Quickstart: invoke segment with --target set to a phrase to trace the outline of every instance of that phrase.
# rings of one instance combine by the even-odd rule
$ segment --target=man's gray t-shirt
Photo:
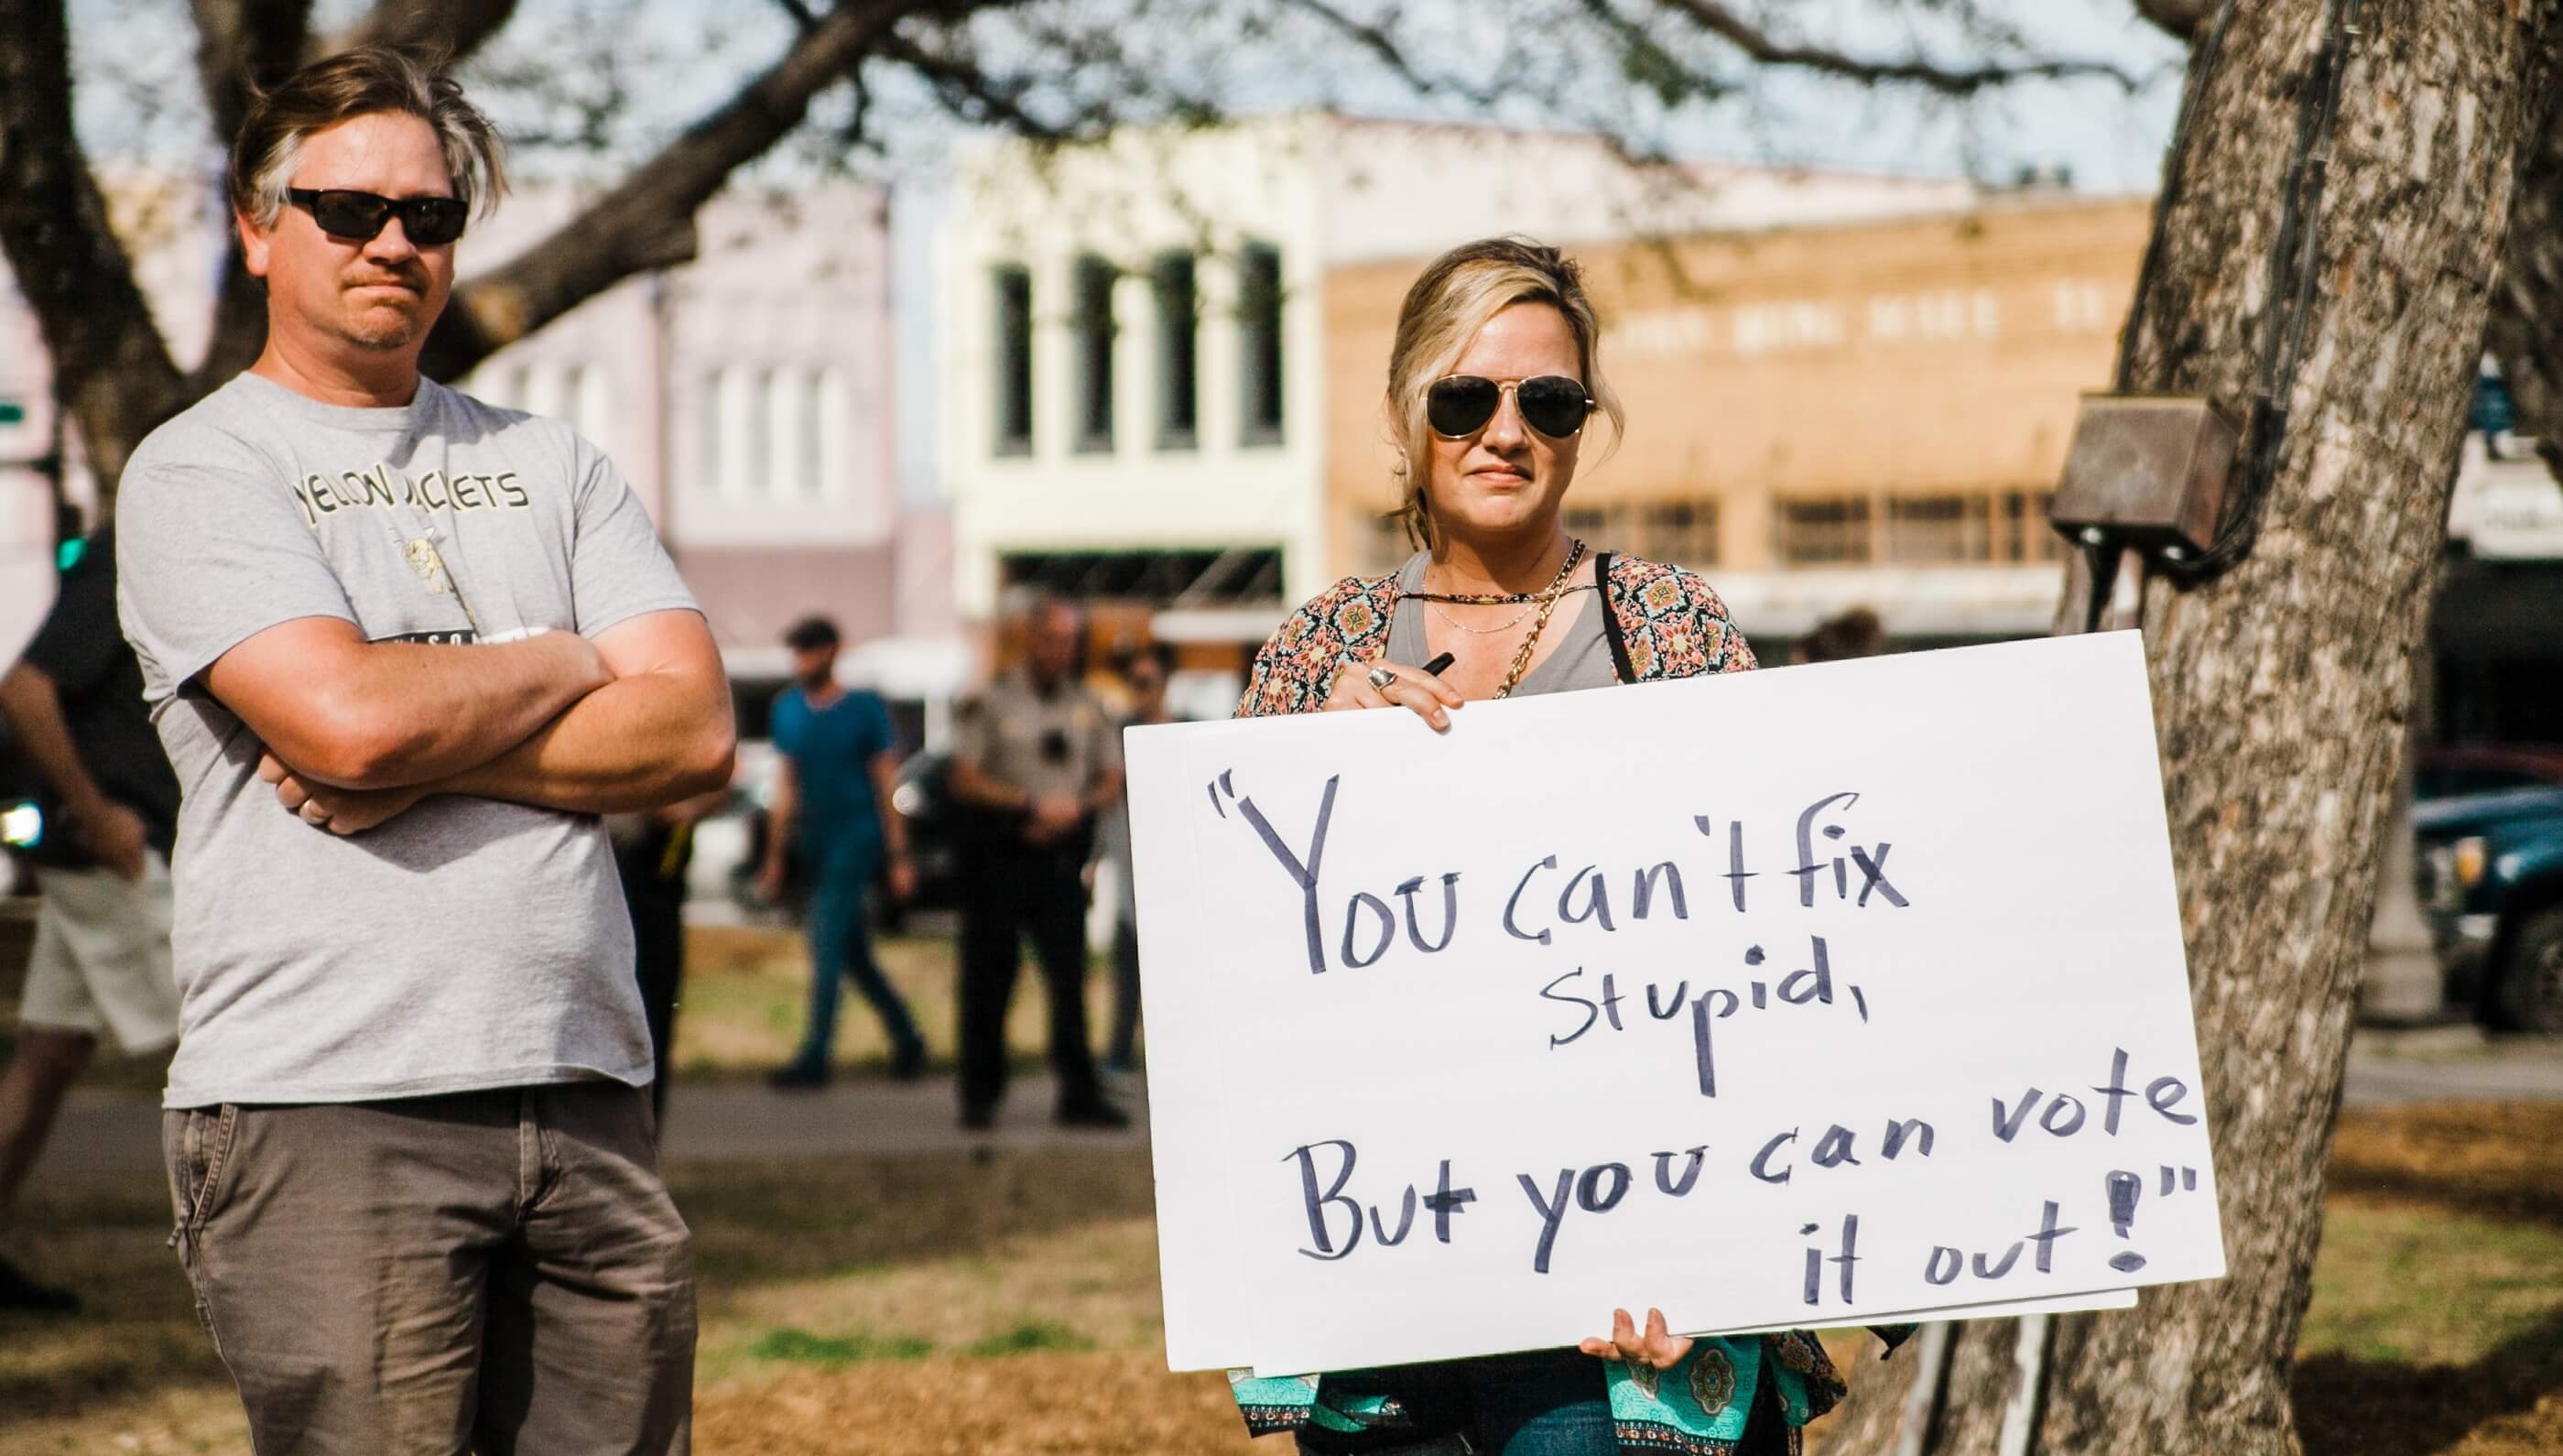
[[[595,636],[644,612],[694,608],[636,498],[600,451],[562,424],[489,406],[425,380],[409,407],[368,410],[325,405],[245,373],[151,434],[121,476],[117,543],[121,622],[143,665],[147,701],[183,791],[175,858],[174,961],[184,1009],[165,1105],[362,1101],[603,1077],[640,1085],[654,1075],[630,933],[608,838],[598,818],[479,798],[434,796],[374,830],[342,838],[300,821],[256,774],[264,745],[204,688],[203,673],[244,639],[289,620],[329,616],[353,622],[367,639],[445,643],[455,651],[544,628]]]

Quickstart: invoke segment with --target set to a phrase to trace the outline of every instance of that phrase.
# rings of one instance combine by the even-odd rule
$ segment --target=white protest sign
[[[1660,1307],[1679,1331],[1842,1325],[1914,1312],[2120,1306],[2129,1287],[2221,1276],[2225,1266],[2141,645],[2124,632],[1467,706],[1442,736],[1402,711],[1136,728],[1127,737],[1170,1364],[1304,1372],[1568,1345],[1606,1330],[1611,1309]]]

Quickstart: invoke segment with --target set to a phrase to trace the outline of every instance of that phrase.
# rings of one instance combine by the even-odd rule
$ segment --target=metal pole
[[[1997,1456],[2029,1456],[2034,1448],[2043,1399],[2045,1368],[2052,1317],[2042,1313],[2020,1317],[2015,1354],[2019,1380],[2006,1407],[1997,1448]]]

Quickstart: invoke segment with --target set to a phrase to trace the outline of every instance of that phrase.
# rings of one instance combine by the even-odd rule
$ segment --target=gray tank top
[[[1514,697],[1614,686],[1618,682],[1603,620],[1609,604],[1601,583],[1598,551],[1581,574],[1584,578],[1568,589],[1573,593],[1595,592],[1597,599],[1587,603],[1556,648],[1515,686]],[[1409,595],[1400,595],[1393,612],[1386,654],[1388,661],[1411,665],[1423,665],[1433,654],[1427,640],[1426,620],[1429,604]],[[1422,590],[1430,553],[1419,550],[1408,559],[1398,575],[1401,593]],[[1447,627],[1443,637],[1445,648],[1464,657],[1477,639]]]

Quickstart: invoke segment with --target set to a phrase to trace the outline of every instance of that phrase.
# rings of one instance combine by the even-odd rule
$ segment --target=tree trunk
[[[2042,1453],[2295,1453],[2287,1384],[2320,1227],[2322,1184],[2420,644],[2445,533],[2446,502],[2524,153],[2540,131],[2557,39],[2554,0],[2369,0],[2357,19],[2318,212],[2305,218],[2317,281],[2302,317],[2303,354],[2252,554],[2204,586],[2148,579],[2142,609],[2231,1270],[2225,1281],[2145,1291],[2137,1311],[2057,1320],[2034,1449]],[[2193,104],[2175,146],[2153,279],[2130,318],[2136,391],[2207,396],[2243,419],[2254,402],[2271,309],[2289,306],[2296,267],[2272,268],[2306,97],[2337,0],[2238,0],[2220,45],[2202,30]],[[2013,1323],[1989,1322],[1957,1332],[1944,1408],[1920,1450],[1989,1453],[2015,1387]],[[1827,1443],[1829,1452],[1892,1452],[1905,1377],[1873,1381]]]
[[[2501,286],[2492,307],[2484,347],[2496,357],[2513,396],[2519,432],[2535,436],[2547,464],[2563,475],[2563,104],[2557,104],[2540,127],[2521,170]]]
[[[61,0],[0,0],[0,250],[38,318],[55,376],[57,397],[80,429],[89,458],[103,479],[111,481],[143,434],[189,398],[132,277],[130,263],[107,221],[107,208],[73,129],[68,32]]]

